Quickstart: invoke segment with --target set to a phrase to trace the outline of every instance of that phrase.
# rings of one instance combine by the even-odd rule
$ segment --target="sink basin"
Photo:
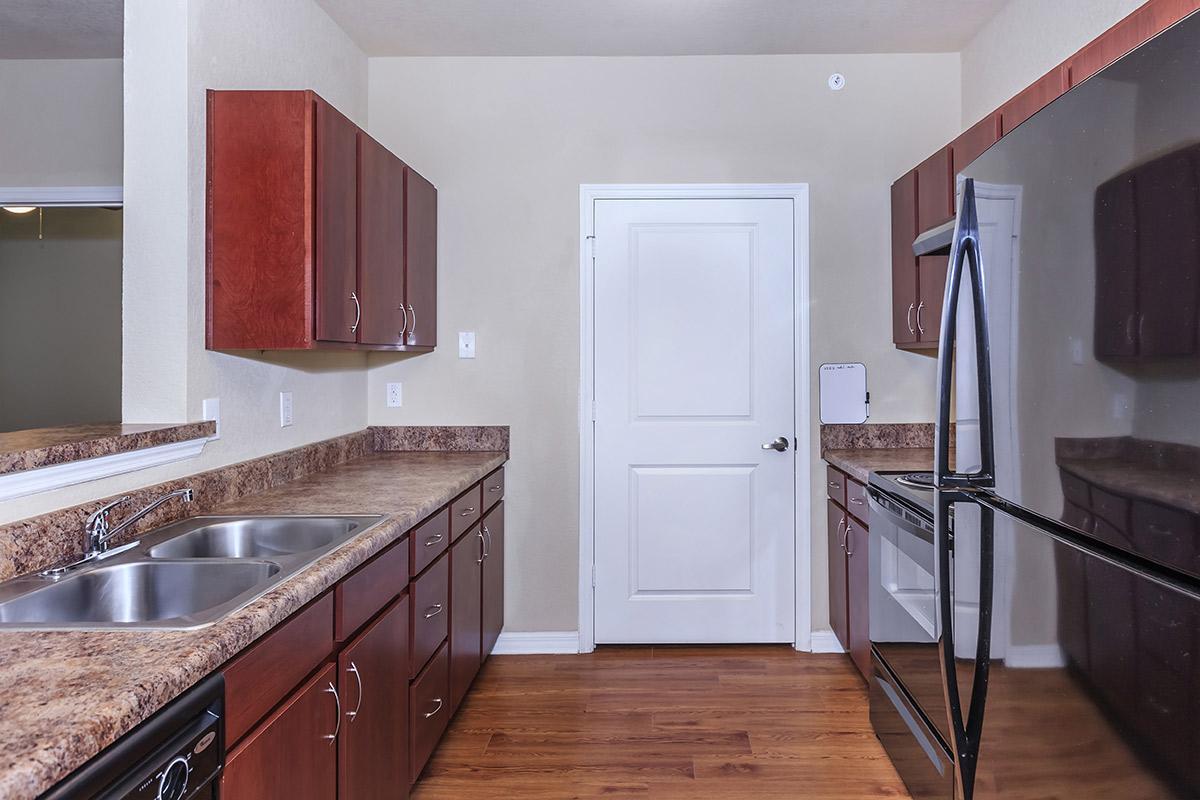
[[[232,561],[161,562],[136,561],[99,567],[75,575],[0,604],[0,622],[19,625],[116,625],[173,621],[182,626],[196,622],[196,615],[222,606],[276,575],[281,569],[278,564],[265,561]]]
[[[364,527],[366,520],[349,517],[263,517],[198,522],[202,525],[148,549],[152,558],[186,559],[193,558],[239,558],[268,559],[320,550],[348,539]]]

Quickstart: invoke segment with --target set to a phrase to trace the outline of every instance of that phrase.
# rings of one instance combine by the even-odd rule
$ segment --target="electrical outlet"
[[[398,382],[389,382],[386,386],[386,403],[387,407],[397,408],[402,406],[402,384]]]
[[[280,427],[287,427],[293,425],[294,420],[293,411],[293,396],[292,392],[281,392],[279,396]]]
[[[459,332],[458,336],[459,346],[459,359],[471,359],[475,358],[476,353],[475,332]]]
[[[206,421],[213,421],[215,424],[215,431],[213,435],[209,437],[209,441],[220,439],[220,407],[219,398],[211,398],[202,400],[202,419]]]

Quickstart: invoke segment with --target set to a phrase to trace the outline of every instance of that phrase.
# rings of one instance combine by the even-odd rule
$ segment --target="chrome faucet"
[[[114,527],[110,527],[109,514],[113,508],[130,500],[130,496],[124,496],[105,505],[91,514],[85,523],[86,545],[84,556],[85,560],[97,557],[107,552],[110,540],[171,499],[178,497],[185,503],[192,502],[194,495],[192,488],[188,487],[170,492],[158,498]]]

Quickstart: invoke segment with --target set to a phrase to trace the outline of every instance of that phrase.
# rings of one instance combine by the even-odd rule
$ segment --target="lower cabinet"
[[[486,541],[481,525],[477,525],[452,547],[450,555],[451,585],[451,624],[452,638],[450,642],[450,698],[452,709],[457,710],[480,669],[482,658],[482,568],[486,553]]]
[[[482,530],[486,544],[482,570],[482,657],[486,658],[493,650],[503,627],[504,617],[504,505],[502,500],[494,506],[482,520]]]
[[[866,491],[864,486],[831,467],[830,471],[844,487],[849,509],[832,499],[827,502],[829,582],[829,612],[831,627],[843,648],[849,655],[865,679],[872,669],[869,627],[869,598],[870,586],[868,526],[863,518],[867,517]]]
[[[340,723],[337,698],[335,664],[327,665],[289,697],[281,706],[229,753],[221,784],[221,797],[225,800],[263,800],[267,798],[294,800],[328,800],[338,795],[338,751],[336,740]],[[227,703],[238,701],[227,697]]]
[[[451,713],[449,692],[450,666],[448,644],[443,645],[410,686],[411,770],[414,782],[424,768],[446,729]]]

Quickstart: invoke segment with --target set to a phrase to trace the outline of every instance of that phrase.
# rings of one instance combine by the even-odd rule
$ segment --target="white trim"
[[[1065,653],[1059,645],[1054,643],[1046,644],[1024,645],[1008,644],[1005,659],[1005,666],[1011,668],[1064,668],[1067,664],[1067,659]]]
[[[835,633],[831,630],[817,630],[811,632],[810,641],[810,651],[813,653],[834,653],[841,654],[846,652],[842,646]]]
[[[592,404],[593,398],[593,352],[594,334],[593,293],[594,263],[590,241],[594,230],[594,203],[600,199],[790,199],[794,202],[795,348],[795,435],[797,442],[795,480],[795,648],[805,651],[812,646],[811,615],[812,568],[811,549],[811,434],[810,403],[811,383],[810,368],[809,221],[808,184],[725,184],[615,185],[586,184],[580,185],[580,387],[578,413],[580,443],[580,542],[578,651],[586,653],[595,650],[593,569],[594,565],[594,466]]]
[[[199,456],[208,441],[207,437],[194,439],[33,469],[0,476],[0,502],[36,493],[48,491]]]
[[[568,631],[564,632],[501,632],[493,651],[492,655],[566,654],[578,654],[580,638],[578,631]]]
[[[123,186],[70,186],[20,187],[0,186],[0,206],[10,205],[29,205],[46,207],[61,206],[123,206]]]

